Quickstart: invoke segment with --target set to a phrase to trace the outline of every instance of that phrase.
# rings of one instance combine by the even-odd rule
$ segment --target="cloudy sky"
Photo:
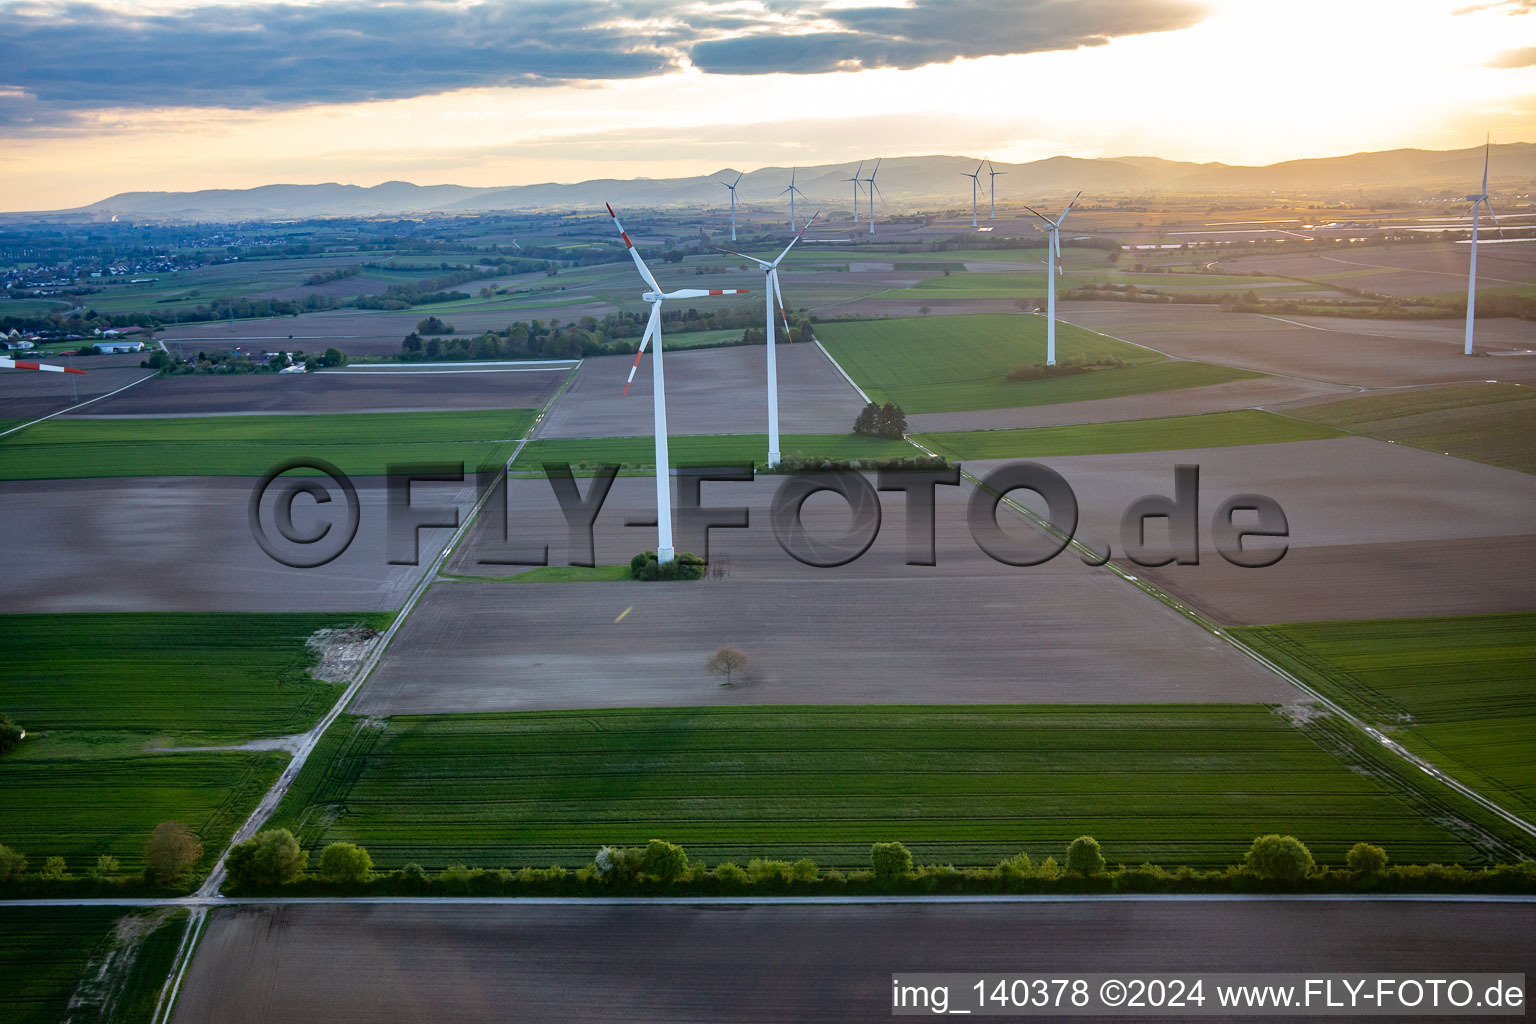
[[[1247,164],[1403,146],[1446,149],[1477,144],[1488,130],[1501,142],[1536,141],[1536,0],[905,0],[740,0],[729,2],[578,0],[308,0],[0,0],[0,210],[78,206],[121,191],[248,187],[273,182],[517,184],[605,177],[664,176],[902,155],[955,152],[1017,162],[1052,155],[1145,155]]]

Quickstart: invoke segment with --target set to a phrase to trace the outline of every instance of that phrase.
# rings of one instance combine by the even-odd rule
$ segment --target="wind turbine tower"
[[[797,172],[797,167],[792,169],[792,174],[791,183],[785,190],[781,191],[780,195],[788,194],[790,198],[791,226],[792,231],[796,230],[795,198],[796,194],[803,196],[803,192],[796,187],[795,180]],[[731,239],[735,240],[734,231]]]
[[[853,176],[842,181],[853,183],[853,223],[856,225],[859,219],[858,214],[858,201],[862,179],[859,176],[862,170],[863,161],[861,161]]]
[[[819,212],[807,221],[806,227],[797,234],[775,260],[770,261],[725,249],[720,250],[756,263],[765,272],[765,330],[768,414],[768,466],[777,466],[780,460],[780,446],[777,373],[776,368],[776,332],[773,315],[774,304],[777,300],[786,338],[791,337],[777,270],[779,264],[819,216]]]
[[[979,175],[986,160],[978,164],[978,169],[974,172],[962,172],[962,175],[971,179],[973,184],[972,198],[973,202],[973,228],[979,227],[979,223],[977,213],[977,196],[979,189]]]
[[[999,172],[994,169],[988,158],[987,163],[989,176],[990,198],[990,210],[989,219],[995,219],[995,178],[1000,175],[1006,174],[1008,172]]]
[[[658,543],[656,551],[658,563],[667,563],[675,558],[672,534],[671,486],[667,437],[661,316],[664,300],[695,298],[718,295],[745,294],[745,289],[679,289],[664,293],[615,215],[610,204],[608,210],[648,290],[641,294],[642,299],[650,304],[649,318],[622,394],[626,395],[646,346],[654,337],[653,370],[653,409],[655,444]]]
[[[874,204],[877,196],[884,197],[879,192],[875,179],[882,158],[877,158],[876,164],[869,177],[865,180],[867,187],[869,214],[869,229],[871,234],[875,234],[874,221]]]
[[[730,193],[731,215],[731,240],[736,242],[736,205],[737,195],[736,190],[743,173],[739,172],[734,182],[727,183],[723,181],[718,182],[728,189]]]
[[[1064,273],[1060,265],[1061,252],[1059,240],[1060,225],[1080,197],[1080,191],[1054,222],[1029,207],[1025,207],[1045,224],[1048,237],[1048,301],[1047,352],[1046,365],[1050,366],[1055,365],[1055,281],[1057,275]]]
[[[1472,217],[1472,231],[1470,243],[1469,277],[1465,332],[1464,355],[1473,355],[1477,255],[1480,207],[1486,207],[1502,238],[1502,229],[1488,201],[1488,190],[1487,186],[1490,142],[1485,142],[1485,162],[1480,193],[1464,197],[1472,204],[1469,211]]]

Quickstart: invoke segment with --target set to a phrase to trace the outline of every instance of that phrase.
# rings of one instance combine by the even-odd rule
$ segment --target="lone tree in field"
[[[1262,878],[1284,882],[1293,882],[1301,880],[1312,870],[1315,862],[1307,847],[1294,837],[1275,834],[1268,834],[1255,839],[1245,858],[1247,867]]]
[[[733,675],[744,671],[748,663],[748,656],[738,649],[728,646],[721,646],[705,660],[705,668],[710,674],[723,677],[722,685],[733,685]]]
[[[168,821],[157,826],[145,846],[144,855],[147,873],[156,881],[166,885],[173,884],[185,874],[203,855],[203,846],[196,835],[180,822]]]

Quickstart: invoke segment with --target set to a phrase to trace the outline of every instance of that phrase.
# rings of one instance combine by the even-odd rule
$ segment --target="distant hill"
[[[481,188],[452,185],[422,186],[396,180],[371,187],[332,183],[311,185],[278,184],[243,190],[123,193],[75,210],[55,211],[52,215],[103,217],[114,215],[181,220],[225,220],[595,207],[607,200],[628,207],[719,205],[727,194],[718,182],[735,180],[735,169],[724,169],[712,175],[663,179],[612,179]],[[1457,151],[1396,150],[1250,166],[1172,161],[1154,157],[1080,158],[1061,156],[1020,164],[996,163],[998,197],[1019,198],[1080,189],[1089,192],[1198,192],[1344,189],[1354,187],[1475,185],[1481,172],[1483,149],[1479,147]],[[977,157],[926,156],[883,159],[876,180],[884,201],[900,204],[941,202],[959,206],[968,202],[970,185],[962,176],[977,169]],[[860,168],[858,162],[799,167],[796,180],[810,206],[852,201],[852,185],[846,180]],[[1492,164],[1494,180],[1536,180],[1536,143],[1493,146]],[[789,180],[791,168],[770,166],[742,175],[738,194],[742,203],[776,201]],[[861,176],[869,175],[873,161],[864,163]],[[983,167],[983,196],[989,180]]]

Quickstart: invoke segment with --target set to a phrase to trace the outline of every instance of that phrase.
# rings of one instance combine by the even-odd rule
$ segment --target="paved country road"
[[[521,905],[244,904],[216,911],[189,971],[173,1019],[178,1024],[262,1024],[308,1020],[343,1024],[509,1020],[532,1022],[874,1021],[888,1019],[891,973],[925,971],[1043,972],[1258,971],[1526,972],[1536,965],[1536,908],[1529,904],[1291,899],[1201,900],[1100,899],[979,904],[658,906],[641,904]]]

